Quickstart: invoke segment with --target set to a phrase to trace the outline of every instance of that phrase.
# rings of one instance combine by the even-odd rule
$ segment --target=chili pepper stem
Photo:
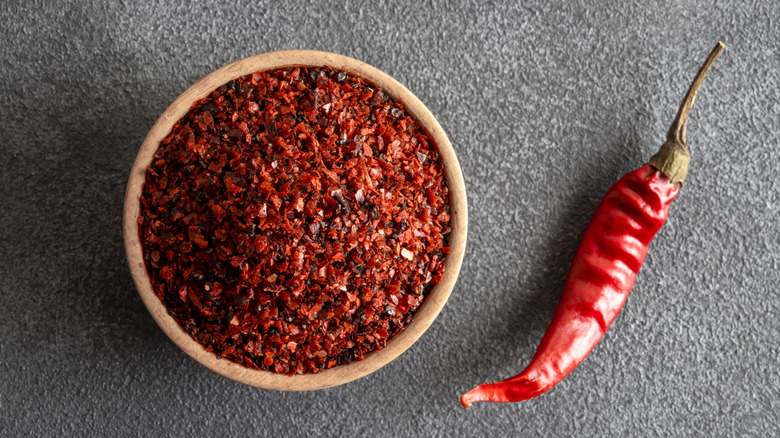
[[[725,48],[723,42],[718,42],[705,61],[691,84],[674,120],[668,132],[666,141],[655,155],[648,162],[667,176],[673,184],[678,182],[682,185],[687,175],[690,158],[690,153],[685,141],[687,120],[694,103],[696,95],[702,84],[709,70],[716,59]]]

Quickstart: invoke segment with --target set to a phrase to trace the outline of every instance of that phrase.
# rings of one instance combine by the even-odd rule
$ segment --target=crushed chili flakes
[[[298,67],[259,72],[231,81],[196,103],[164,139],[147,170],[138,222],[145,263],[153,289],[174,319],[207,350],[246,367],[287,374],[312,373],[357,360],[382,347],[409,322],[431,288],[442,280],[450,227],[448,192],[439,153],[432,139],[405,110],[404,106],[364,79],[335,69]]]

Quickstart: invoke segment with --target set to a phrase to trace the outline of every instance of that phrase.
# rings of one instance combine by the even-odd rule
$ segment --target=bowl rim
[[[387,74],[361,61],[339,54],[309,50],[285,50],[259,54],[236,61],[210,73],[195,83],[175,99],[157,120],[143,141],[129,176],[124,203],[123,230],[126,255],[133,280],[141,299],[155,321],[169,338],[188,355],[207,368],[225,377],[248,385],[267,389],[287,391],[301,391],[327,388],[343,384],[365,376],[381,368],[404,352],[428,329],[440,312],[454,288],[464,257],[467,234],[467,205],[465,185],[461,169],[454,150],[445,132],[428,108],[408,89]],[[140,196],[147,169],[160,143],[170,132],[174,124],[190,110],[192,103],[207,96],[214,90],[231,80],[254,72],[294,66],[327,66],[364,77],[384,90],[388,95],[404,104],[409,114],[419,122],[433,138],[439,149],[450,194],[451,218],[451,232],[449,238],[450,253],[445,260],[445,273],[440,283],[431,290],[409,324],[400,332],[389,339],[385,347],[366,355],[362,361],[355,361],[316,373],[289,376],[268,371],[250,369],[226,359],[219,359],[196,342],[168,313],[161,301],[154,293],[144,264],[137,220],[140,209]]]

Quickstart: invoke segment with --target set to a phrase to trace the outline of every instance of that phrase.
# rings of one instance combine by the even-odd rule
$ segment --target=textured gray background
[[[412,436],[777,435],[780,421],[780,235],[777,222],[780,210],[780,75],[778,2],[680,1],[487,3],[429,2],[294,2],[199,2],[195,5],[126,1],[50,2],[4,1],[0,7],[0,298],[0,429],[4,435],[109,435]],[[470,202],[470,241],[459,283],[438,321],[407,353],[372,375],[341,387],[309,393],[281,393],[249,388],[214,375],[180,352],[155,325],[136,294],[124,258],[120,227],[124,187],[135,155],[145,135],[164,108],[194,81],[226,63],[257,53],[294,47],[330,51],[361,59],[396,77],[428,105],[450,136],[463,166]],[[669,222],[658,235],[624,311],[592,355],[560,385],[542,397],[522,404],[459,406],[458,396],[476,384],[516,374],[528,362],[551,316],[579,237],[603,193],[620,175],[643,164],[660,145],[685,89],[709,50],[719,38],[729,46],[707,78],[687,130],[693,157],[688,183],[673,206]]]

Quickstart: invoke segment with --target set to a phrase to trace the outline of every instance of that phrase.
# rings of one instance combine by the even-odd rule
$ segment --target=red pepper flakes
[[[410,321],[431,288],[442,280],[450,226],[448,192],[439,153],[431,137],[406,112],[403,105],[366,80],[329,68],[287,68],[250,74],[226,84],[198,102],[162,142],[146,173],[138,222],[146,267],[154,290],[175,320],[199,343],[218,356],[249,367],[287,374],[312,373],[363,358],[370,352],[381,348]]]

